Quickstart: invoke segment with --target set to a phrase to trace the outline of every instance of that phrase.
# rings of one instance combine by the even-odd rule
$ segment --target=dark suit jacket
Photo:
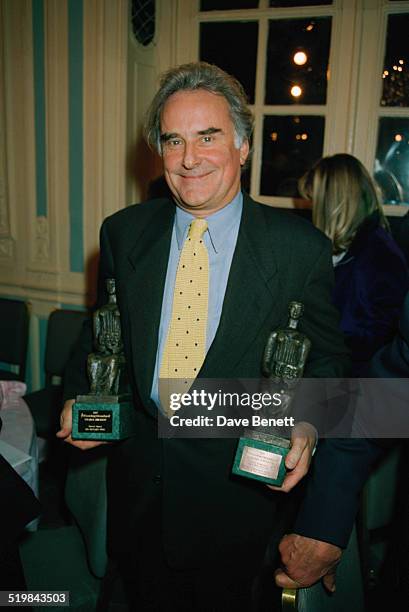
[[[118,304],[120,309],[125,352],[138,420],[138,434],[111,449],[108,467],[109,512],[108,516],[111,553],[118,554],[138,538],[138,531],[143,530],[155,503],[161,503],[161,529],[165,554],[171,565],[192,567],[237,555],[245,563],[247,559],[261,557],[274,526],[276,503],[280,496],[259,483],[230,475],[237,441],[225,439],[157,439],[156,409],[150,398],[162,302],[175,208],[171,201],[162,198],[126,208],[105,220],[101,230],[100,281],[113,276],[116,280]],[[306,308],[299,328],[311,339],[312,347],[306,368],[306,376],[335,377],[343,374],[348,359],[338,325],[338,313],[331,304],[332,282],[331,245],[323,234],[301,219],[254,202],[245,195],[242,218],[218,331],[199,374],[203,378],[259,378],[261,371],[261,361],[265,343],[270,331],[287,323],[289,301],[300,300]],[[86,355],[91,351],[91,329],[89,325],[84,330],[80,345],[66,375],[65,398],[72,398],[88,389],[85,373]]]
[[[0,456],[0,497],[1,501],[0,508],[0,558],[3,547],[15,541],[29,522],[39,516],[41,509],[39,502],[30,488],[11,466],[1,454]]]

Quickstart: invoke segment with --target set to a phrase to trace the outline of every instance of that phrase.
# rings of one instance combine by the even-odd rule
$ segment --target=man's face
[[[249,151],[248,142],[244,142],[238,150],[235,145],[234,139],[235,135],[227,101],[223,97],[204,90],[177,92],[168,99],[164,106],[161,117],[161,130],[162,152],[165,177],[169,187],[180,206],[198,217],[205,217],[227,205],[239,191],[241,166],[245,163]]]

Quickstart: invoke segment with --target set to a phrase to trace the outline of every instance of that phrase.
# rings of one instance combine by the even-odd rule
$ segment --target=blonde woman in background
[[[341,314],[341,327],[345,334],[347,344],[350,348],[353,364],[351,373],[356,376],[365,376],[369,360],[379,348],[391,340],[397,330],[400,311],[409,285],[409,275],[404,256],[391,235],[374,182],[365,168],[359,160],[349,154],[338,154],[320,159],[301,179],[299,187],[301,195],[313,202],[313,223],[329,237],[333,244],[333,258],[335,277],[334,302]]]

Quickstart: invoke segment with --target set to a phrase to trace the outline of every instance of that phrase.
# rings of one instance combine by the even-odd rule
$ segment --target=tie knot
[[[208,225],[207,221],[204,219],[194,219],[190,225],[189,230],[188,237],[193,241],[199,240],[207,229]]]

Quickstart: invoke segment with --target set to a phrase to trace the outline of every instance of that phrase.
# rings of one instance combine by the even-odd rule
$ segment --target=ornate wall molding
[[[35,239],[34,255],[35,262],[41,263],[45,263],[49,262],[50,258],[50,240],[49,225],[47,217],[43,216],[39,216],[36,220]]]
[[[9,296],[13,296],[17,298],[26,299],[30,301],[35,300],[42,302],[54,302],[57,304],[71,305],[75,307],[83,307],[87,301],[84,299],[85,289],[84,284],[74,285],[66,290],[55,291],[55,277],[44,273],[34,272],[31,279],[24,286],[17,286],[13,283],[9,283],[5,282],[0,284],[0,295]]]
[[[14,255],[14,241],[10,238],[0,238],[0,258],[4,263],[4,260],[12,260]]]

